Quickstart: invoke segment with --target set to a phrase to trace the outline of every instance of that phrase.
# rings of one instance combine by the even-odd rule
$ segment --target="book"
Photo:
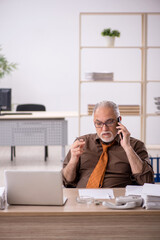
[[[101,81],[112,81],[113,79],[113,74],[114,76],[113,72],[86,72],[85,74],[85,78],[86,80]]]
[[[119,108],[120,114],[125,115],[139,115],[140,113],[140,106],[138,105],[119,105]],[[92,115],[94,107],[95,107],[95,104],[88,104],[88,114],[91,115]]]

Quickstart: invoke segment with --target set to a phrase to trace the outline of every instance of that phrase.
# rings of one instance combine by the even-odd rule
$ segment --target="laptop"
[[[64,205],[67,199],[63,195],[62,175],[61,171],[44,170],[40,171],[30,170],[5,170],[5,180],[6,196],[7,202],[8,204],[25,205]]]

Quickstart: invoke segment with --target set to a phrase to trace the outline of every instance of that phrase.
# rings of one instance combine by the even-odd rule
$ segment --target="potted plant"
[[[112,30],[109,28],[105,29],[101,32],[101,35],[105,37],[106,38],[107,46],[109,47],[113,47],[114,46],[115,38],[116,37],[120,37],[120,32],[117,30]]]
[[[15,69],[16,69],[17,64],[15,63],[9,63],[4,55],[0,54],[0,78],[2,78],[7,74],[8,74]],[[0,51],[2,50],[0,47]]]

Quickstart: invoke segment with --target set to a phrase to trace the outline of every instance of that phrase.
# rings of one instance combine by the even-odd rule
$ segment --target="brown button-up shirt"
[[[124,150],[121,146],[118,134],[114,143],[107,151],[108,155],[108,161],[107,165],[104,179],[102,187],[106,188],[119,187],[124,187],[127,185],[134,185],[132,184],[142,185],[145,183],[154,183],[154,175],[149,159],[148,154],[143,142],[134,138],[130,137],[130,143],[132,147],[137,154],[143,162],[143,168],[141,173],[136,174],[132,174],[131,168],[128,159]],[[63,176],[63,182],[66,187],[70,187],[85,188],[87,184],[89,178],[96,165],[103,150],[99,137],[95,134],[89,134],[81,137],[80,138],[84,139],[85,143],[84,151],[79,159],[79,163],[77,165],[77,172],[76,179],[72,182],[67,182]],[[69,151],[64,161],[63,166],[64,167],[67,165],[71,157],[71,152]]]

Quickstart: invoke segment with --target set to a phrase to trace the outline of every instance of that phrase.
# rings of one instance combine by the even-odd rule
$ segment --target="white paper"
[[[5,189],[4,187],[0,187],[0,197],[3,198],[4,197],[4,193]]]
[[[141,196],[142,192],[143,186],[131,185],[127,185],[126,187],[125,196],[134,195],[136,195]]]
[[[5,208],[5,188],[4,187],[0,187],[0,209],[4,210],[3,209]]]
[[[151,184],[145,183],[143,186],[142,194],[153,196],[160,196],[160,185],[158,184]]]
[[[78,190],[79,192],[79,196],[82,197],[91,197],[95,199],[114,199],[114,194],[112,189],[80,189]]]

